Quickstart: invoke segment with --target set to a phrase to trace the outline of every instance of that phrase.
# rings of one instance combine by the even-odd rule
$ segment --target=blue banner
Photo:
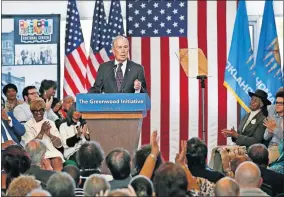
[[[76,106],[79,112],[133,112],[138,111],[145,112],[150,109],[150,100],[148,94],[143,93],[135,94],[131,93],[123,94],[109,93],[111,94],[77,94],[76,97]]]
[[[256,75],[256,80],[257,88],[266,91],[268,94],[268,98],[273,104],[275,100],[275,95],[277,91],[283,84],[283,72],[281,69],[281,64],[279,48],[278,39],[276,28],[275,19],[273,8],[273,1],[270,0],[265,2],[265,6],[264,11],[260,36],[259,40],[258,47],[256,62],[254,70]]]
[[[250,70],[254,63],[253,51],[251,45],[251,41],[249,32],[248,15],[247,17],[246,1],[239,1],[236,19],[235,21],[230,51],[226,66],[225,73],[225,78],[224,85],[228,90],[232,92],[236,99],[240,104],[243,108],[241,112],[242,115],[250,110],[248,106],[250,99],[248,92],[253,92],[255,89],[255,77],[253,77],[253,72]]]

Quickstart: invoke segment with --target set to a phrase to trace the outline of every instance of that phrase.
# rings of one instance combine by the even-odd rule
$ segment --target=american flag
[[[130,54],[132,60],[144,66],[148,89],[150,95],[152,108],[143,122],[142,144],[149,143],[151,131],[157,130],[160,136],[160,143],[161,151],[165,159],[173,161],[180,147],[180,140],[186,140],[192,137],[202,137],[202,122],[201,91],[200,83],[195,77],[200,74],[205,74],[209,76],[205,84],[205,120],[206,140],[209,151],[218,144],[226,144],[227,140],[220,134],[220,130],[226,128],[237,127],[237,102],[231,93],[223,86],[224,78],[224,72],[231,41],[234,22],[236,14],[237,1],[167,1],[126,1],[127,36],[130,42]],[[182,57],[179,52],[182,48],[190,50],[188,65],[179,64]],[[203,53],[207,61],[203,57]]]
[[[120,1],[114,0],[111,2],[111,6],[108,23],[107,23],[103,0],[97,0],[95,4],[95,8],[93,20],[93,27],[91,37],[90,51],[89,55],[87,73],[87,90],[93,85],[95,81],[96,73],[99,67],[99,65],[112,59],[113,59],[113,55],[111,50],[111,46],[113,38],[124,33],[123,26],[123,21],[121,13]]]
[[[82,33],[79,14],[75,0],[68,0],[67,11],[66,25],[65,48],[64,71],[64,77],[63,94],[64,96],[69,95],[75,97],[77,93],[82,93],[86,92],[86,76],[87,60],[85,48],[83,35]]]

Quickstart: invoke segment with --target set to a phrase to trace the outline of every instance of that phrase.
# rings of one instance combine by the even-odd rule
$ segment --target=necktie
[[[123,64],[121,63],[119,63],[118,66],[116,73],[116,81],[118,92],[121,92],[121,86],[123,79],[123,73],[121,67]]]

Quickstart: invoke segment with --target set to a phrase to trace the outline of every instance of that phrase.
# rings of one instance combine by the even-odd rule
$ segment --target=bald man
[[[32,190],[29,194],[28,192],[27,196],[34,196],[47,197],[52,195],[47,191],[42,189],[41,189],[36,189]]]
[[[261,177],[261,172],[258,166],[252,162],[248,161],[246,161],[239,165],[239,166],[236,171],[235,175],[235,179],[239,185],[240,189],[240,196],[270,196],[268,195],[260,189],[261,186],[263,181]]]
[[[218,196],[239,196],[240,192],[240,188],[236,181],[234,179],[227,177],[225,177],[221,179],[216,183],[215,190],[215,195]]]

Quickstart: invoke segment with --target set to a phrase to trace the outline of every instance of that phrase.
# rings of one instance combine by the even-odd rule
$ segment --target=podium
[[[143,118],[147,116],[147,112],[150,108],[150,100],[148,94],[144,93],[119,93],[97,94],[76,94],[76,101],[77,111],[82,112],[82,118],[86,119],[88,126],[91,140],[97,141],[102,147],[106,156],[112,149],[120,147],[128,150],[131,156],[138,147],[139,139],[141,131]],[[108,173],[105,164],[102,165],[102,173]]]

